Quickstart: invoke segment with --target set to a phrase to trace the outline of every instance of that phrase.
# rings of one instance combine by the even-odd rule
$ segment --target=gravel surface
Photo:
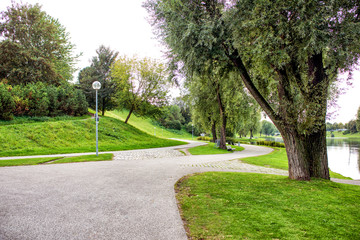
[[[137,239],[187,239],[177,207],[174,190],[174,183],[183,176],[192,173],[210,171],[231,171],[254,172],[287,175],[286,171],[260,167],[246,164],[234,159],[265,154],[272,152],[269,148],[246,145],[244,151],[222,155],[186,156],[177,150],[185,147],[173,147],[169,148],[116,152],[114,161],[63,164],[33,166],[9,167],[0,168],[0,240],[53,239],[65,240],[84,239]],[[190,146],[200,145],[196,142],[191,142]]]

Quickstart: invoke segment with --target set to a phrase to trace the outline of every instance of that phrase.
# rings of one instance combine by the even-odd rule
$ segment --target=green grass
[[[184,130],[179,130],[167,129],[163,127],[158,125],[153,121],[149,118],[145,118],[134,116],[136,115],[132,114],[128,122],[131,125],[150,135],[154,136],[154,132],[158,138],[167,138],[188,139],[192,139],[192,135]],[[119,119],[123,121],[125,121],[126,118],[128,114],[128,110],[126,110],[120,111],[116,110],[114,111],[108,111],[106,112],[106,116],[107,116]]]
[[[255,165],[266,167],[279,169],[288,170],[288,160],[286,152],[286,149],[282,148],[274,148],[274,151],[266,155],[265,155],[254,157],[245,158],[241,159],[242,162]],[[351,179],[351,178],[343,176],[341,174],[333,172],[330,169],[330,177],[332,178],[345,179]]]
[[[323,180],[303,181],[291,180],[283,176],[248,173],[236,173],[210,172],[195,175],[183,179],[176,184],[177,198],[182,216],[190,239],[320,239],[359,239],[360,227],[360,186],[341,184]]]
[[[188,149],[189,152],[193,155],[201,155],[220,154],[225,154],[233,152],[222,149],[214,147],[216,145],[213,143],[209,143],[209,144],[192,148]],[[233,146],[231,147],[237,149],[234,151],[241,151],[245,149],[242,147],[237,146]]]
[[[0,126],[0,156],[11,156],[40,155],[62,153],[95,152],[95,122],[93,118],[80,119],[18,124]],[[158,138],[143,132],[136,128],[117,119],[106,117],[101,117],[99,124],[99,151],[109,151],[139,149],[173,146],[184,144],[183,142]]]
[[[99,156],[93,155],[89,155],[70,157],[52,157],[38,158],[20,159],[0,160],[0,167],[15,166],[33,165],[46,164],[70,163],[74,162],[78,162],[99,161],[107,161],[112,160],[113,156],[113,154],[99,154]]]
[[[334,136],[334,137],[345,138],[355,138],[360,139],[360,132],[359,132],[352,134],[348,134],[344,135],[343,132],[339,132],[335,131],[333,132]],[[331,138],[331,132],[329,131],[327,131],[327,138]]]
[[[23,124],[41,122],[52,122],[66,120],[77,120],[86,119],[91,117],[90,115],[86,115],[78,117],[63,115],[65,116],[49,117],[45,117],[47,116],[41,117],[16,117],[12,120],[8,121],[0,120],[0,126],[6,125]]]

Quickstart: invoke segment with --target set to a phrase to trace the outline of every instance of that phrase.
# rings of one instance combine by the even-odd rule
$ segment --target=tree
[[[26,4],[22,5],[14,3],[5,11],[1,12],[0,23],[0,79],[7,79],[9,84],[14,85],[41,81],[50,84],[54,84],[58,85],[63,82],[72,79],[72,75],[75,70],[74,63],[77,57],[73,55],[74,45],[70,42],[68,34],[63,26],[56,20],[41,10],[41,6],[37,4],[35,6]]]
[[[257,132],[260,128],[260,123],[261,115],[259,109],[260,108],[256,105],[253,105],[250,112],[249,120],[247,123],[249,131],[250,131],[250,139],[254,138],[253,137],[253,134]]]
[[[96,50],[97,56],[92,57],[92,62],[90,66],[85,68],[80,71],[78,79],[80,87],[85,94],[88,102],[91,107],[95,108],[95,94],[91,84],[95,81],[99,81],[101,83],[101,87],[98,91],[99,104],[99,108],[102,112],[103,117],[106,110],[110,110],[114,109],[117,105],[116,99],[114,97],[116,93],[117,87],[116,82],[112,80],[111,73],[111,66],[115,61],[118,55],[118,53],[103,45],[102,45]]]
[[[347,130],[349,131],[346,133],[356,133],[357,131],[357,122],[354,120],[349,121],[346,125],[345,124]]]
[[[120,106],[129,110],[129,113],[125,121],[127,123],[132,113],[139,116],[144,116],[155,117],[161,115],[161,108],[165,106],[167,102],[167,96],[168,88],[166,78],[166,73],[164,65],[154,60],[147,58],[142,59],[130,58],[124,56],[115,61],[113,65],[111,75],[118,86],[117,97]]]
[[[167,128],[181,130],[182,126],[182,124],[185,121],[183,116],[182,116],[180,107],[176,105],[169,105],[171,106],[167,106],[164,108],[162,116],[158,119],[161,124]]]
[[[175,1],[171,0],[148,0],[145,5],[152,17],[152,22],[158,31],[158,35],[170,50],[168,55],[172,62],[171,67],[181,66],[184,71],[201,71],[205,62],[211,59],[230,62],[237,71],[244,85],[280,131],[286,147],[289,166],[289,175],[290,179],[308,180],[312,177],[329,179],[326,143],[326,132],[325,121],[329,86],[336,81],[338,71],[350,71],[360,57],[358,32],[360,21],[359,1],[319,1],[315,0],[297,1],[284,1],[280,0],[264,1],[240,0],[236,1],[200,0]]]
[[[271,122],[264,120],[261,123],[261,133],[267,135],[267,136],[272,135],[276,132],[276,127]]]

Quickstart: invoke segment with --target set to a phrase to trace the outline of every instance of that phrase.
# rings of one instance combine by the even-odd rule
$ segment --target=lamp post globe
[[[96,93],[96,110],[95,114],[96,130],[96,156],[98,156],[98,124],[99,120],[98,115],[98,93],[97,93],[98,91],[101,87],[101,83],[98,81],[94,81],[92,84],[93,89],[95,89]]]
[[[98,90],[101,88],[101,83],[98,81],[94,81],[92,84],[93,89]]]

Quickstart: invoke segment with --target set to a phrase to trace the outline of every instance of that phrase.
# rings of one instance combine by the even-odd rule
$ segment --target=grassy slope
[[[360,208],[360,187],[320,180],[309,181],[311,182],[290,180],[286,177],[282,176],[247,173],[231,173],[212,172],[195,175],[184,179],[176,185],[177,191],[177,196],[186,227],[190,233],[190,239],[331,239],[358,239],[360,230],[359,220]]]
[[[91,119],[82,119],[48,122],[28,123],[0,126],[0,156],[34,155],[45,154],[65,153],[88,152],[95,152],[95,120]],[[120,120],[108,117],[101,117],[99,125],[99,151],[108,151],[149,148],[171,146],[183,144],[180,142],[171,140],[156,138],[139,130],[128,124],[125,124]]]
[[[241,159],[241,161],[247,163],[255,165],[279,169],[288,170],[288,160],[286,152],[287,151],[283,148],[275,148],[274,151],[266,155],[265,155],[254,157],[245,158]],[[352,178],[342,176],[341,174],[330,171],[330,177],[333,178],[346,179],[350,179]]]
[[[183,130],[180,131],[176,130],[170,130],[160,126],[154,124],[151,119],[138,117],[133,114],[132,114],[128,122],[131,125],[151,135],[154,135],[154,130],[156,135],[156,136],[162,138],[170,138],[187,139],[191,139],[192,135],[189,133]],[[125,121],[126,118],[128,114],[127,110],[120,111],[114,110],[116,111],[110,111],[106,112],[106,115],[110,117],[119,119],[123,121]]]

